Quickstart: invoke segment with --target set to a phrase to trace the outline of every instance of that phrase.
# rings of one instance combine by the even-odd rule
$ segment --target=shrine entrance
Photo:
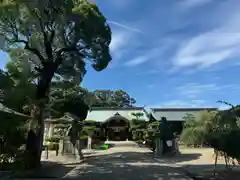
[[[104,124],[105,124],[105,129],[107,140],[114,141],[126,141],[128,139],[129,131],[129,120],[126,118],[122,116],[118,113],[115,114],[115,115],[106,120]]]

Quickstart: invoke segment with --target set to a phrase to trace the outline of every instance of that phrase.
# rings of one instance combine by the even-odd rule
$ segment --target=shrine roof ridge
[[[130,110],[142,110],[145,108],[143,107],[92,107],[89,109],[94,110],[127,110],[125,111]]]

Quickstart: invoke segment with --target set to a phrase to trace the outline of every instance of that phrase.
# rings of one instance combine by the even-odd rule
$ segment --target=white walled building
[[[148,121],[149,119],[149,114],[152,113],[153,117],[157,120],[161,120],[162,117],[166,117],[172,127],[174,132],[181,132],[184,121],[183,117],[187,114],[192,114],[198,117],[202,111],[206,110],[213,111],[217,110],[217,108],[153,108],[148,112],[143,108],[145,107],[135,107],[119,108],[117,107],[115,108],[96,107],[91,109],[88,113],[86,120],[91,120],[104,123],[105,122],[110,118],[118,114],[123,117],[130,121],[135,118],[137,118],[131,114],[134,113],[141,113],[144,115],[138,119]],[[54,120],[48,119],[45,122],[45,136],[52,136],[53,132],[54,124]]]
[[[195,116],[197,118],[199,117],[201,112],[204,111],[214,111],[219,110],[216,108],[152,108],[151,110],[154,116],[158,121],[159,119],[160,121],[161,117],[166,117],[169,122],[171,125],[174,132],[178,132],[178,133],[182,131],[184,120],[185,122],[184,118],[187,114],[191,114]]]

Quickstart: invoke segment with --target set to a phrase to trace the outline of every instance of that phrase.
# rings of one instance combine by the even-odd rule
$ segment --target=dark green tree
[[[106,19],[94,3],[90,3],[86,0],[34,0],[30,1],[16,0],[2,0],[0,3],[0,36],[5,40],[4,45],[1,49],[11,53],[16,53],[20,55],[27,55],[27,61],[36,73],[33,80],[36,84],[36,89],[34,107],[31,114],[37,121],[37,126],[34,130],[37,136],[35,140],[37,145],[28,146],[32,152],[28,159],[34,161],[32,166],[36,166],[40,163],[44,126],[43,120],[45,112],[45,106],[48,102],[48,96],[51,82],[54,76],[58,75],[64,78],[70,79],[76,82],[80,82],[86,72],[85,67],[86,61],[90,62],[95,70],[100,71],[106,67],[111,59],[109,52],[109,45],[111,41],[111,31],[106,21]]]
[[[88,91],[86,89],[82,88],[75,84],[71,82],[63,81],[59,81],[61,82],[52,82],[52,84],[50,90],[50,98],[48,106],[48,109],[51,117],[62,117],[65,113],[69,113],[75,116],[81,121],[85,120],[89,107],[85,101],[85,97],[88,95]]]
[[[136,102],[137,101],[133,98],[126,92],[122,90],[113,91],[109,90],[96,90],[95,92],[94,90],[92,97],[92,101],[91,103],[93,107],[133,107]]]

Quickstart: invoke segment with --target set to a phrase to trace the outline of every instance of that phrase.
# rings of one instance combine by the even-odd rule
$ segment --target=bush
[[[52,136],[54,137],[46,137],[45,140],[46,142],[59,143],[60,139],[60,137]]]
[[[92,120],[84,120],[83,122],[84,126],[98,126],[100,123],[96,121]]]
[[[212,132],[206,135],[205,138],[208,144],[215,149],[219,151],[225,152],[227,155],[233,158],[240,159],[240,144],[238,143],[240,138],[240,129],[235,129],[225,132]]]
[[[138,144],[143,144],[143,140],[136,140],[135,142]]]
[[[79,139],[82,140],[88,140],[88,136],[86,135],[82,135],[84,136],[80,136]]]
[[[19,157],[23,155],[22,152],[24,149],[20,148],[25,144],[26,135],[27,131],[25,121],[24,121],[20,118],[17,116],[9,114],[6,114],[0,111],[1,117],[0,136],[0,163],[11,163],[16,161]]]
[[[58,150],[59,148],[59,143],[52,142],[48,144],[48,150]]]
[[[190,128],[185,128],[182,132],[181,137],[180,135],[180,139],[185,145],[189,146],[194,145],[192,146],[197,146],[202,145],[205,141],[204,136],[204,132],[202,127],[188,127]]]
[[[144,129],[137,129],[133,131],[132,132],[132,139],[135,141],[139,140],[143,141],[144,139]]]

